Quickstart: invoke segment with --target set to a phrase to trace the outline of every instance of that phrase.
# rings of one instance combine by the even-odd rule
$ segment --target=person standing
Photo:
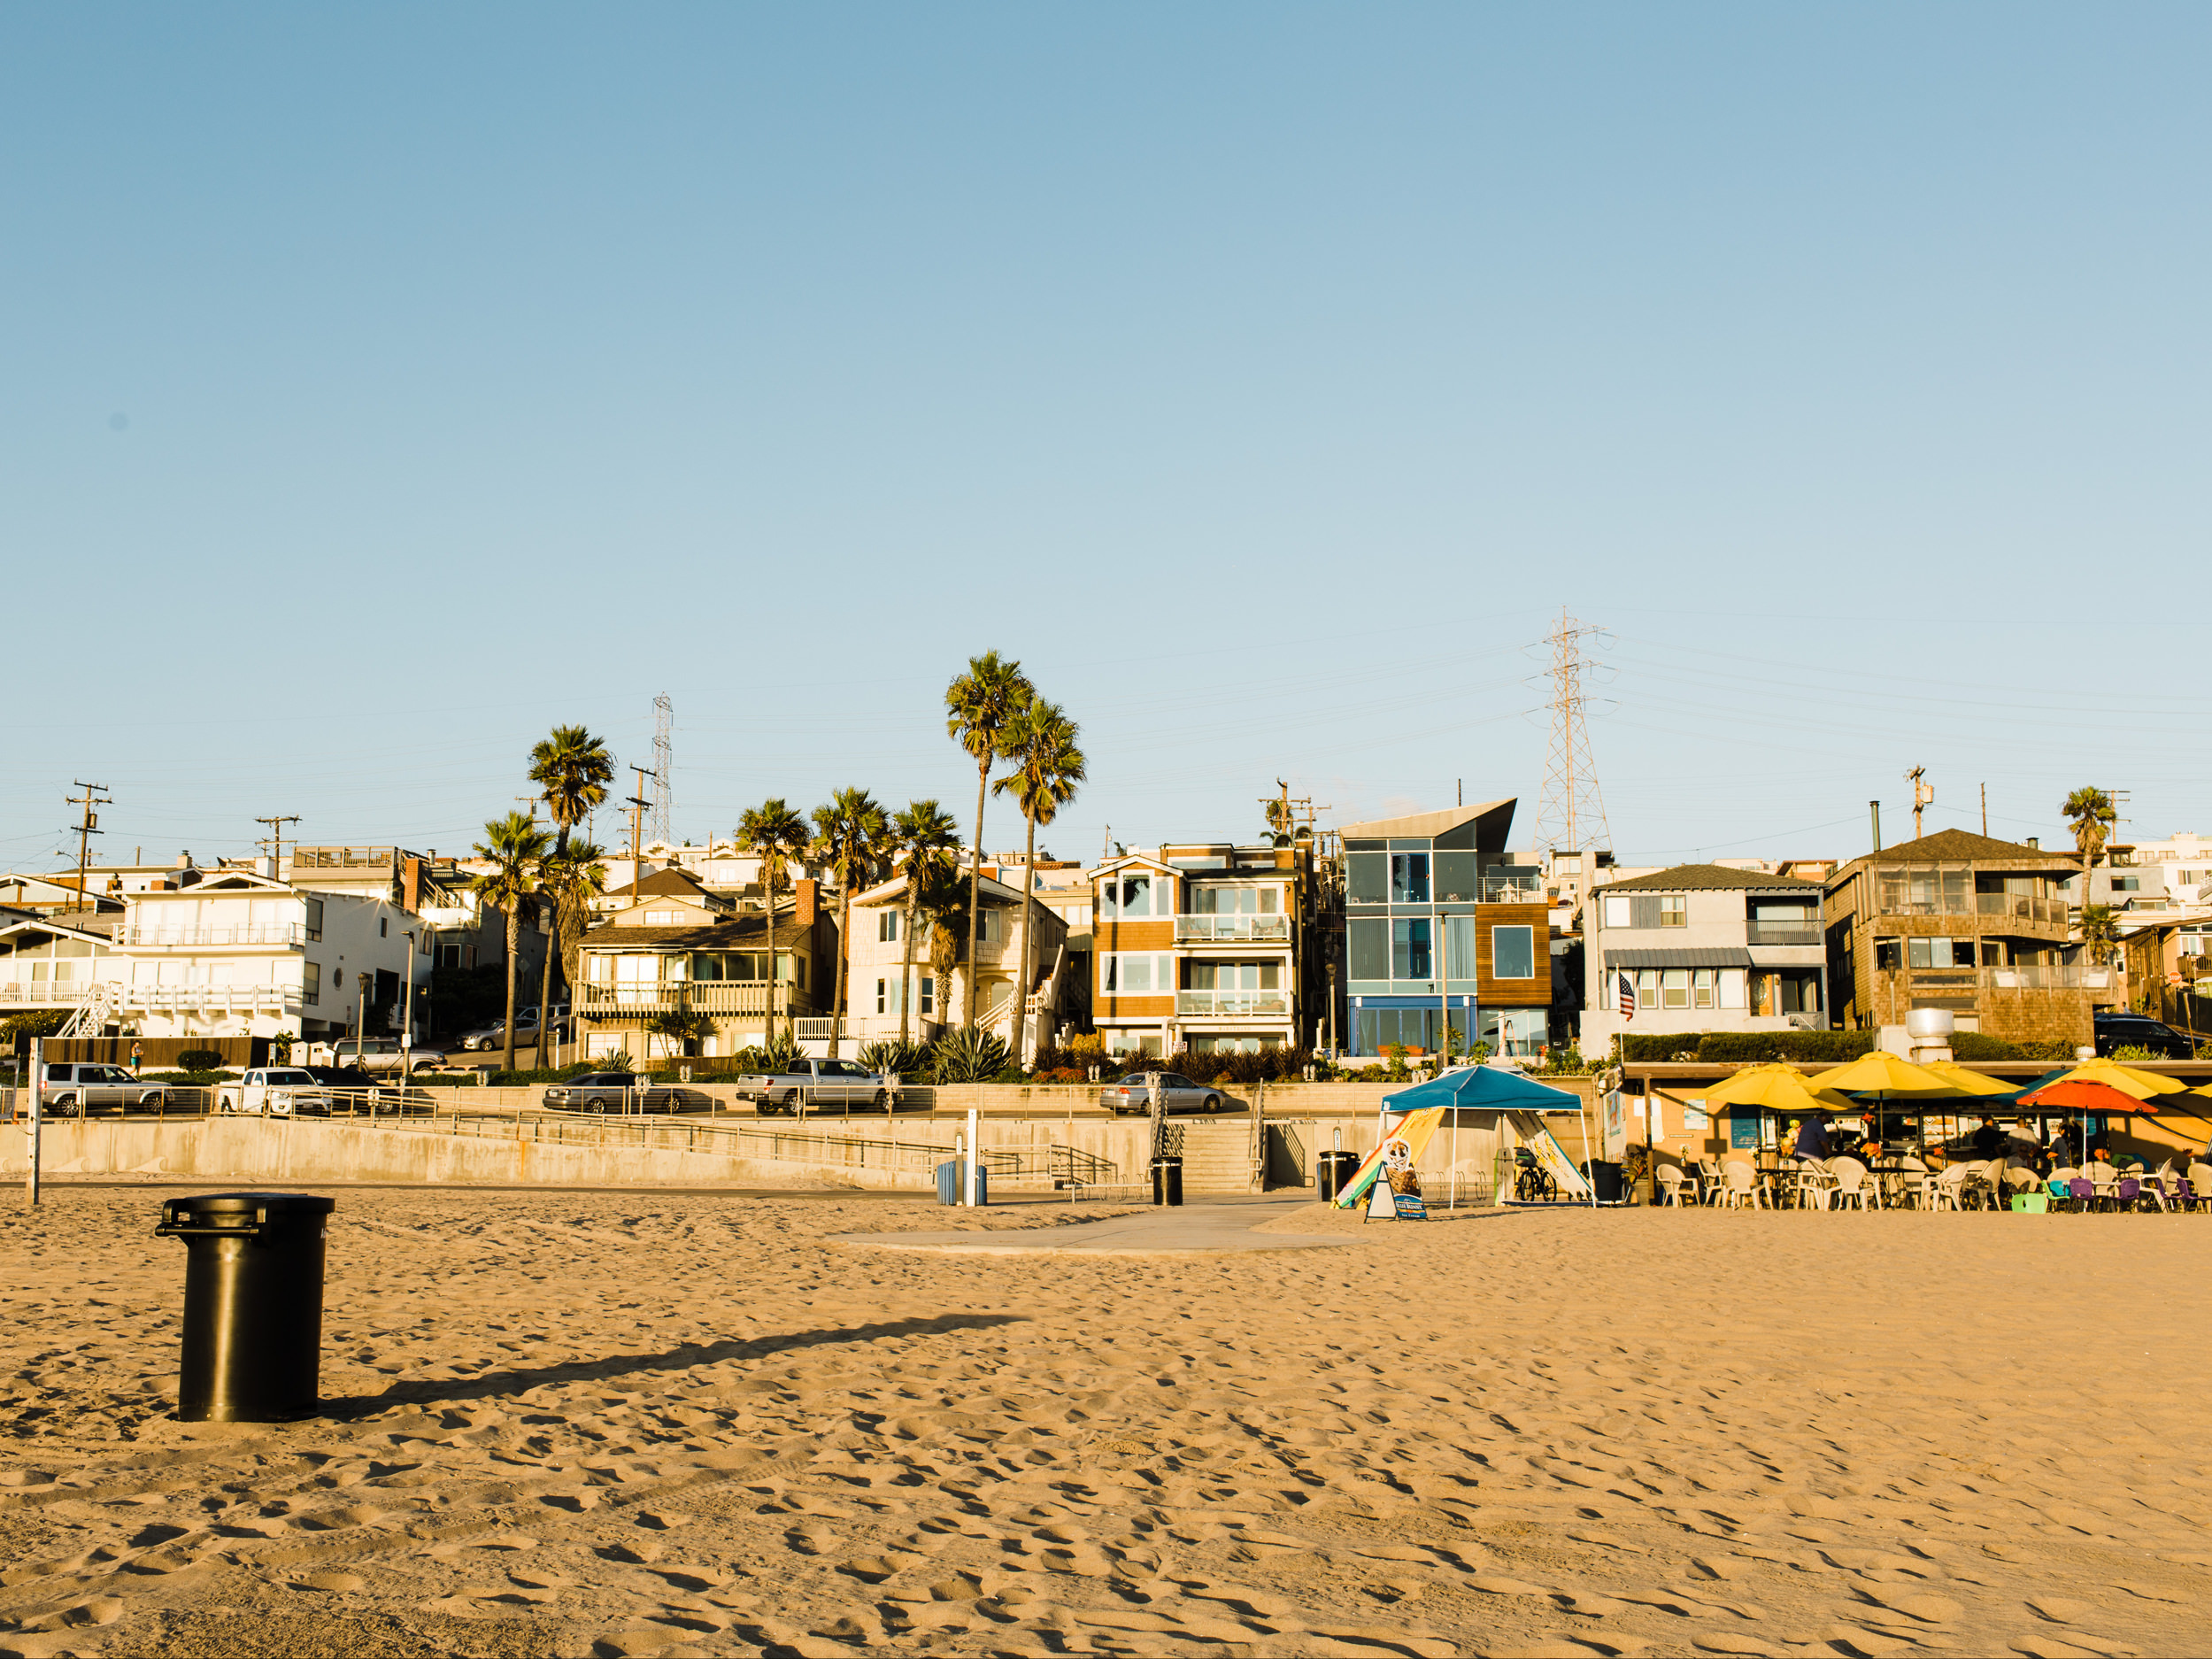
[[[141,1073],[143,1060],[143,1046],[140,1041],[134,1038],[130,1052],[130,1063],[134,1076]]]

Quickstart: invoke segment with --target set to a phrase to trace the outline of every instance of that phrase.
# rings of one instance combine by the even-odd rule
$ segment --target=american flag
[[[1624,1020],[1632,1020],[1637,1006],[1636,990],[1630,977],[1626,972],[1616,975],[1618,984],[1620,1011]]]

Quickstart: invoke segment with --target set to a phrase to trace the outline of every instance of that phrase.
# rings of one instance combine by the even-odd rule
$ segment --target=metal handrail
[[[1180,914],[1175,916],[1175,937],[1176,942],[1289,942],[1290,919],[1283,914]]]
[[[255,945],[302,945],[308,941],[305,924],[294,922],[260,926],[193,927],[137,926],[125,929],[120,943],[131,946]]]
[[[1176,1010],[1179,1015],[1287,1015],[1290,1011],[1290,992],[1280,990],[1179,991],[1176,994]]]

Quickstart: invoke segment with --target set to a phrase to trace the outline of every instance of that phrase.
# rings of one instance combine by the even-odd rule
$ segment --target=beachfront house
[[[1829,1020],[1821,882],[1738,868],[1701,863],[1674,867],[1596,888],[1585,910],[1584,1000],[1580,1049],[1592,1057],[1611,1054],[1618,1035],[1826,1029]]]
[[[903,1023],[910,1041],[923,1042],[966,1022],[966,929],[964,921],[953,923],[950,970],[941,976],[934,960],[932,917],[920,911],[909,962],[906,936],[907,878],[902,874],[857,893],[852,900],[845,1033],[856,1045],[898,1038]],[[1014,1042],[1015,992],[1023,954],[1021,889],[986,873],[978,881],[980,905],[976,946],[978,1023],[1011,1045]],[[1030,911],[1036,929],[1025,1059],[1058,1039],[1067,1017],[1068,930],[1064,908],[1038,901]],[[1001,873],[1020,879],[1020,869],[1000,866]]]

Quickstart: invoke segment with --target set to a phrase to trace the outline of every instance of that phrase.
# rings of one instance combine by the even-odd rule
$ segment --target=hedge
[[[1622,1034],[1623,1060],[1641,1062],[1670,1061],[1684,1055],[1707,1063],[1751,1063],[1765,1061],[1847,1061],[1871,1051],[1877,1045],[1877,1033],[1861,1030],[1783,1030],[1767,1031],[1656,1034]]]

